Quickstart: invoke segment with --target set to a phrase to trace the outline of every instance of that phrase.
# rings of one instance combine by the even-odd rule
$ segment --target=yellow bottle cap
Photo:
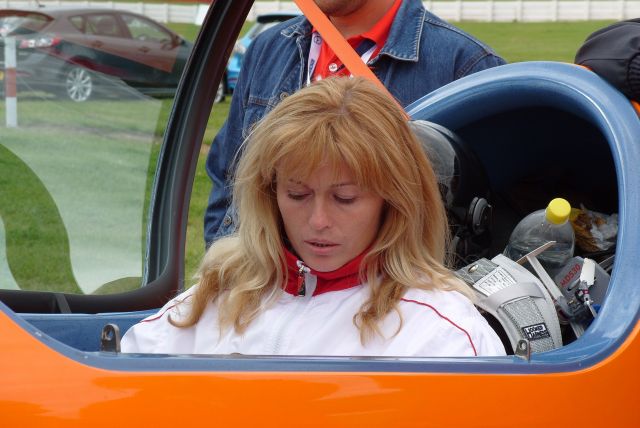
[[[562,198],[554,198],[549,204],[546,210],[546,218],[550,223],[557,224],[561,224],[567,221],[571,212],[571,207],[568,201]]]

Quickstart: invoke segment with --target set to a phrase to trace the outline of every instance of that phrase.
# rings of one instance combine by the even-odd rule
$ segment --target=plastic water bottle
[[[550,202],[547,208],[533,212],[520,221],[512,233],[504,253],[508,257],[513,260],[517,260],[533,250],[550,241],[554,241],[557,243],[541,253],[537,257],[546,270],[551,272],[563,267],[573,255],[575,244],[575,237],[573,229],[569,221],[571,206],[565,199],[557,198]]]

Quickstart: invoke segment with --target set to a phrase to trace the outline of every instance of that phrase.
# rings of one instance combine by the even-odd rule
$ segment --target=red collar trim
[[[385,44],[397,12],[403,0],[396,0],[392,6],[380,20],[369,30],[356,37],[369,39],[375,42],[380,49]]]
[[[359,276],[359,271],[361,263],[366,253],[366,251],[361,254],[343,266],[333,271],[327,272],[318,272],[310,268],[310,274],[316,276],[317,282],[315,290],[313,294],[314,296],[325,293],[334,291],[338,291],[354,287],[358,285],[362,282]],[[288,272],[288,280],[283,289],[288,293],[297,296],[299,284],[298,280],[299,276],[298,257],[285,248],[286,265]]]

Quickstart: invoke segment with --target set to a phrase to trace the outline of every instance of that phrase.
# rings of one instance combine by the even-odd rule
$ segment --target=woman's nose
[[[316,199],[313,204],[312,209],[310,216],[309,221],[310,226],[315,230],[321,230],[331,226],[331,222],[330,217],[327,206],[326,202]]]

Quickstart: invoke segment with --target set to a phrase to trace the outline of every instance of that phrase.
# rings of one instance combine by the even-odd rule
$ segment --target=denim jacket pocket
[[[247,137],[256,125],[266,114],[272,110],[283,100],[290,94],[285,91],[278,91],[269,98],[261,97],[250,95],[248,99],[247,106],[245,110],[245,114],[243,120],[243,140]]]
[[[234,233],[237,229],[237,213],[235,207],[232,203],[227,210],[219,227],[214,236],[214,241]]]
[[[266,101],[264,104],[260,103],[251,103],[247,106],[243,120],[242,131],[242,136],[243,140],[246,139],[257,123],[264,116],[267,105]]]

